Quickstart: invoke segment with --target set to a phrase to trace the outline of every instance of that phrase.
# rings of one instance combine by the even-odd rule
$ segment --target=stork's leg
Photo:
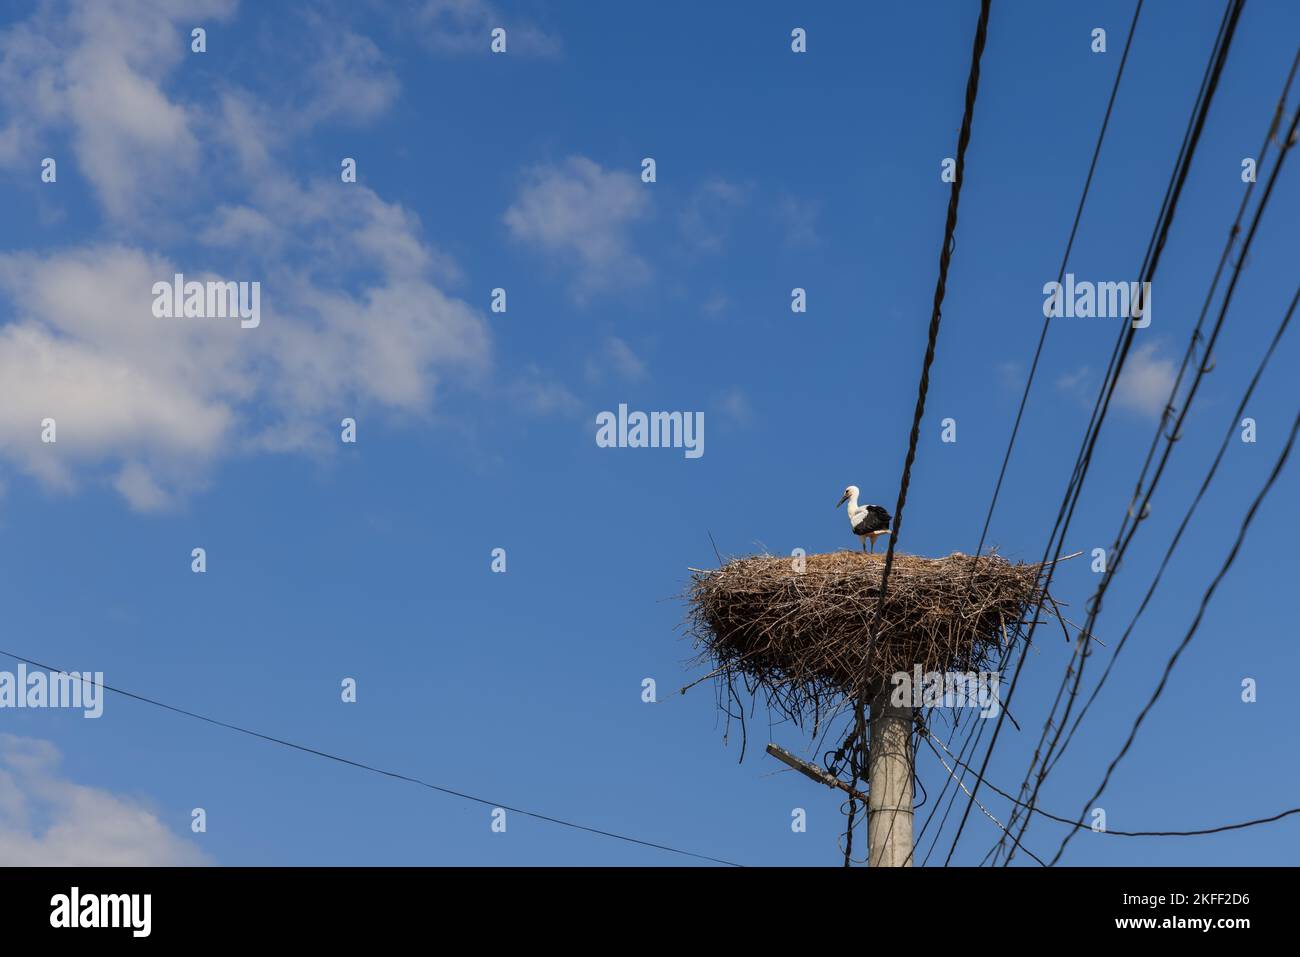
[[[866,543],[867,539],[867,536],[860,536],[860,540],[862,545],[862,550],[867,551]]]
[[[871,535],[871,552],[874,553],[874,544],[876,539],[876,535]]]

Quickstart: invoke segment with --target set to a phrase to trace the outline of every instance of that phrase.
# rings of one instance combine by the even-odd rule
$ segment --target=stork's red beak
[[[839,501],[836,506],[837,508],[844,504],[850,497],[848,493],[846,492]]]

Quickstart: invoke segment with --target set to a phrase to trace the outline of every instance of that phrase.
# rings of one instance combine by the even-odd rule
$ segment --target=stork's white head
[[[854,485],[849,485],[844,491],[843,496],[837,504],[837,508],[847,502],[856,502],[860,493],[858,487]]]

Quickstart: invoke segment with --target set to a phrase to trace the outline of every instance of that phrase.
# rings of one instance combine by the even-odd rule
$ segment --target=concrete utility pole
[[[870,707],[868,826],[869,867],[912,867],[914,797],[912,776],[913,758],[911,750],[912,710],[910,706],[897,707],[890,704],[890,690],[888,686],[873,698]]]

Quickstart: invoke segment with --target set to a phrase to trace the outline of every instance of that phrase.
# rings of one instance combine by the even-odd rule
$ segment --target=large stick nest
[[[978,558],[957,553],[937,560],[901,554],[894,555],[883,608],[877,621],[884,555],[847,551],[805,556],[802,571],[796,558],[764,556],[733,559],[716,570],[694,570],[689,590],[688,630],[700,651],[700,661],[710,663],[732,693],[738,679],[751,694],[766,693],[768,704],[797,722],[826,713],[847,698],[870,695],[898,671],[986,671],[1022,633],[1025,612],[1038,596],[1042,565],[1012,563],[992,553]],[[869,635],[875,627],[877,636],[868,656]]]

